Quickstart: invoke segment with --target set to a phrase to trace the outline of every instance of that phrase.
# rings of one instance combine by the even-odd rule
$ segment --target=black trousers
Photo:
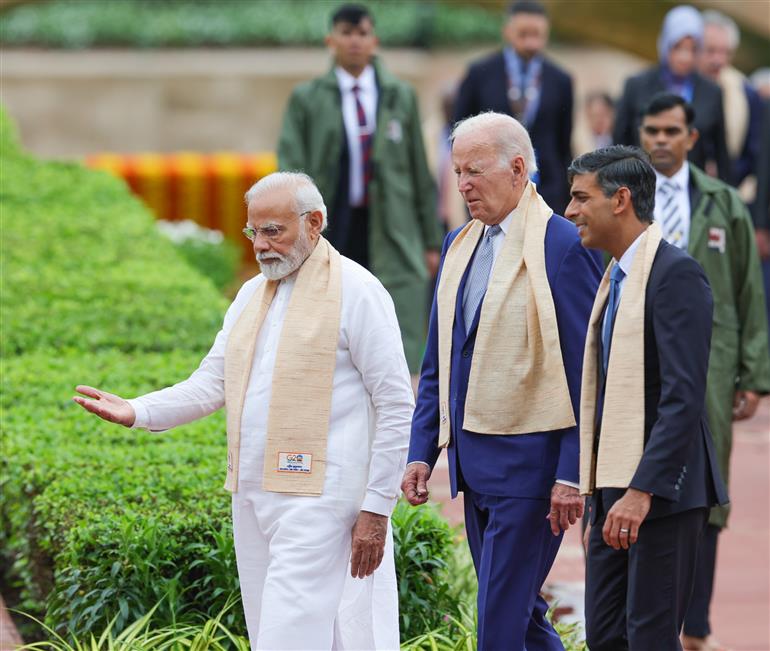
[[[586,577],[586,642],[591,651],[681,651],[679,636],[693,584],[698,546],[708,517],[708,508],[698,508],[676,514],[645,521],[640,528],[638,541],[628,550],[614,550],[602,540],[602,530],[606,517],[606,511],[598,515],[589,535]]]
[[[368,207],[363,206],[350,208],[350,225],[347,233],[344,239],[345,245],[340,247],[340,253],[368,269],[369,267],[369,237],[368,232],[369,212]]]
[[[709,611],[713,590],[717,552],[717,541],[721,529],[714,525],[708,524],[705,529],[703,537],[698,553],[693,592],[686,612],[683,631],[686,635],[703,638],[708,636],[711,632]]]

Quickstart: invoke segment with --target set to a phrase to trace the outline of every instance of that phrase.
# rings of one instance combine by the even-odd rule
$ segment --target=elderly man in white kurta
[[[261,179],[247,192],[248,218],[244,234],[252,240],[262,273],[245,283],[225,315],[224,324],[207,356],[189,379],[170,387],[129,401],[89,386],[78,386],[75,401],[101,418],[131,427],[160,431],[206,416],[224,406],[227,412],[228,448],[226,489],[231,490],[236,557],[250,641],[254,649],[398,649],[397,597],[389,517],[396,500],[405,458],[414,399],[392,300],[378,280],[364,268],[342,256],[320,235],[326,224],[326,206],[311,179],[303,174],[280,172]]]

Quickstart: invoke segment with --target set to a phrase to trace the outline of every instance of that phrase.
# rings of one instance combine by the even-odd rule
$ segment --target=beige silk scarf
[[[658,223],[652,223],[645,231],[635,253],[631,269],[624,282],[613,330],[605,387],[605,393],[599,440],[598,455],[594,451],[594,444],[599,375],[598,360],[604,308],[609,294],[609,279],[612,268],[618,263],[614,260],[607,268],[600,284],[593,307],[586,340],[583,364],[580,419],[580,489],[582,494],[591,494],[595,488],[617,487],[627,488],[642,458],[645,430],[644,340],[645,302],[647,282],[661,238],[661,230]]]
[[[321,236],[313,251],[299,269],[283,322],[272,379],[263,474],[263,490],[301,495],[320,495],[323,490],[334,371],[341,312],[341,275],[340,254]],[[237,492],[241,417],[255,350],[257,336],[275,294],[279,281],[266,280],[257,290],[235,324],[228,338],[225,355],[225,399],[227,419],[228,467],[225,488]]]
[[[575,422],[562,358],[554,305],[546,273],[544,244],[546,228],[552,211],[529,182],[514,212],[510,227],[491,273],[482,306],[471,367],[464,416],[464,428],[475,433],[495,435],[508,435],[549,431],[574,426]],[[439,446],[446,447],[450,440],[450,423],[448,402],[452,336],[459,285],[484,230],[484,224],[473,219],[455,238],[445,257],[438,293],[440,433]]]

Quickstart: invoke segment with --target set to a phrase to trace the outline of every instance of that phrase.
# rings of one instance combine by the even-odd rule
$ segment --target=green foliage
[[[100,0],[54,0],[44,3],[18,7],[5,13],[0,39],[4,45],[36,45],[65,48],[80,48],[94,46],[173,47],[213,46],[321,45],[328,29],[330,15],[339,2],[311,0],[217,0],[122,0],[116,3]],[[493,6],[491,10],[454,2],[378,0],[367,2],[375,19],[379,38],[387,46],[411,46],[426,47],[445,44],[497,42],[499,38],[500,13]]]
[[[466,549],[465,543],[458,539],[458,535],[439,514],[435,506],[429,505],[413,508],[401,500],[397,505],[392,516],[394,537],[394,547],[398,586],[401,640],[408,640],[426,631],[445,626],[450,619],[459,615],[461,606],[469,599],[475,600],[475,577],[469,562],[463,568],[457,559],[458,549]]]
[[[249,651],[248,641],[242,636],[232,632],[224,622],[233,606],[239,604],[239,599],[233,595],[226,603],[220,612],[211,618],[203,619],[187,624],[174,623],[157,629],[151,626],[156,610],[161,606],[160,602],[117,634],[117,620],[113,619],[98,637],[90,634],[87,641],[75,640],[71,643],[38,620],[33,620],[42,626],[49,636],[49,640],[26,645],[25,649],[37,649],[49,651],[177,651],[181,649],[190,649],[196,651]]]
[[[234,243],[224,238],[221,232],[203,227],[190,220],[179,222],[160,221],[156,223],[161,231],[173,244],[175,248],[192,267],[211,280],[220,292],[230,288],[236,278],[241,259],[241,249]]]
[[[137,395],[185,378],[197,365],[219,329],[225,302],[210,282],[195,272],[156,230],[151,216],[119,180],[73,165],[39,162],[19,151],[5,113],[0,113],[0,199],[2,203],[2,378],[1,410],[3,455],[0,464],[0,569],[18,607],[41,617],[59,633],[71,628],[77,635],[104,629],[110,621],[116,634],[157,604],[151,615],[155,626],[215,615],[238,588],[229,520],[229,501],[222,487],[225,455],[224,419],[222,413],[162,436],[120,428],[88,416],[70,400],[77,383],[90,383],[124,395]],[[223,615],[234,629],[244,631],[242,611],[235,607]],[[23,631],[27,636],[38,637],[41,631]]]

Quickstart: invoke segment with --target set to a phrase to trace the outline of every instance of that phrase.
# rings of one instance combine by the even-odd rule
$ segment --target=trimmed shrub
[[[19,151],[7,116],[0,111],[0,198],[2,202],[2,399],[3,456],[0,462],[1,563],[6,585],[15,590],[15,607],[43,617],[52,628],[84,633],[103,629],[114,616],[116,631],[143,614],[164,597],[153,617],[162,623],[219,612],[238,585],[231,539],[228,495],[222,489],[226,451],[222,413],[161,436],[110,425],[83,413],[70,399],[76,382],[88,382],[126,396],[136,395],[183,379],[196,367],[218,330],[226,303],[209,280],[194,271],[158,232],[149,213],[118,179],[71,164],[39,162]],[[227,623],[243,631],[242,610],[230,609]]]
[[[78,48],[98,46],[167,47],[226,46],[322,45],[335,4],[313,0],[253,0],[247,3],[240,0],[180,0],[161,2],[154,0],[124,0],[106,3],[100,0],[53,0],[40,5],[21,6],[6,12],[0,37],[3,45],[35,45],[64,48]],[[387,46],[412,46],[455,45],[498,41],[501,15],[499,11],[449,2],[397,2],[380,0],[366,2],[374,16],[380,41]]]

